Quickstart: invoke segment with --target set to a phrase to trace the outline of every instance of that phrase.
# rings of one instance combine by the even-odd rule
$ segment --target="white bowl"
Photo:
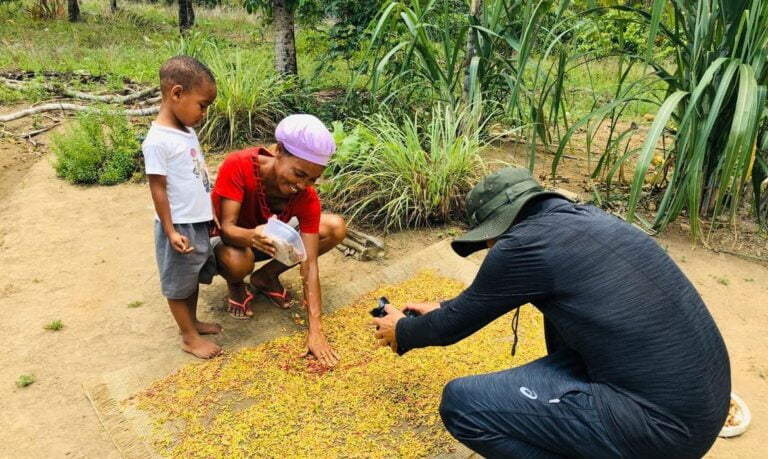
[[[734,437],[740,435],[747,430],[751,421],[751,414],[744,400],[734,393],[731,393],[731,398],[737,405],[740,411],[735,417],[735,418],[739,423],[733,426],[724,426],[721,430],[718,436],[724,438]]]
[[[268,221],[263,233],[267,235],[273,240],[276,251],[274,259],[287,266],[292,266],[306,260],[306,250],[299,233],[289,225],[281,221],[275,217],[271,217]]]

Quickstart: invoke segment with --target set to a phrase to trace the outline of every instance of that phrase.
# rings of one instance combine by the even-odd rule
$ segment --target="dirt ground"
[[[158,286],[152,243],[152,206],[147,186],[134,184],[105,188],[76,188],[56,179],[47,157],[37,161],[38,153],[24,152],[26,145],[0,141],[0,264],[0,322],[4,332],[0,336],[0,445],[0,457],[119,457],[82,392],[81,383],[90,378],[144,361],[160,353],[179,352],[177,331]],[[757,263],[691,246],[688,238],[672,234],[658,239],[700,291],[725,336],[732,362],[734,390],[746,400],[753,413],[753,425],[744,436],[730,440],[718,440],[709,456],[720,458],[754,457],[768,438],[768,332],[768,268]],[[324,283],[349,282],[356,273],[371,273],[402,256],[450,235],[450,229],[430,232],[406,232],[386,238],[390,257],[380,262],[357,262],[335,251],[320,261]],[[259,320],[235,323],[224,314],[226,291],[220,278],[211,286],[203,287],[200,303],[202,319],[219,321],[227,329],[247,327],[260,334]],[[20,374],[34,374],[37,382],[25,388],[16,388],[15,381]],[[42,329],[46,323],[59,319],[65,327],[57,332]],[[287,326],[292,323],[290,312],[282,313]],[[140,301],[139,307],[127,306]]]

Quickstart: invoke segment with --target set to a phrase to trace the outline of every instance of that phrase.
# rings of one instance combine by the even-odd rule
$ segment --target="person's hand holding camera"
[[[408,303],[403,306],[403,312],[412,311],[416,313],[416,315],[423,315],[440,308],[441,306],[439,302],[426,302],[424,303]]]
[[[387,314],[382,317],[373,317],[372,322],[377,328],[374,335],[378,342],[382,346],[389,346],[393,352],[397,353],[396,330],[397,322],[406,316],[399,310],[391,305],[387,304],[384,309]]]

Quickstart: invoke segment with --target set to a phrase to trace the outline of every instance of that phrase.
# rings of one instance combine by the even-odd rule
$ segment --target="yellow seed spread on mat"
[[[133,400],[156,421],[154,443],[161,454],[176,457],[351,457],[424,457],[447,451],[453,442],[440,421],[438,409],[442,387],[453,378],[505,369],[523,364],[544,354],[541,317],[532,307],[524,308],[520,320],[520,342],[516,356],[511,357],[511,314],[504,316],[474,335],[453,346],[414,350],[402,357],[376,345],[368,312],[380,296],[387,296],[393,305],[450,298],[462,291],[462,284],[426,270],[400,284],[382,287],[370,293],[351,306],[338,310],[324,319],[325,332],[343,359],[336,369],[326,372],[313,360],[296,357],[304,350],[306,335],[302,333],[284,337],[203,363],[189,365],[157,382]]]

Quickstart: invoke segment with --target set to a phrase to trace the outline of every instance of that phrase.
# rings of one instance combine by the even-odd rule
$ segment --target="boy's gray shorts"
[[[159,272],[162,294],[168,299],[185,299],[189,297],[196,291],[199,283],[210,284],[216,272],[216,263],[213,250],[209,237],[209,222],[181,224],[173,224],[176,231],[188,238],[190,245],[194,247],[194,251],[184,254],[177,252],[171,245],[160,222],[156,220],[154,230],[156,256]]]

